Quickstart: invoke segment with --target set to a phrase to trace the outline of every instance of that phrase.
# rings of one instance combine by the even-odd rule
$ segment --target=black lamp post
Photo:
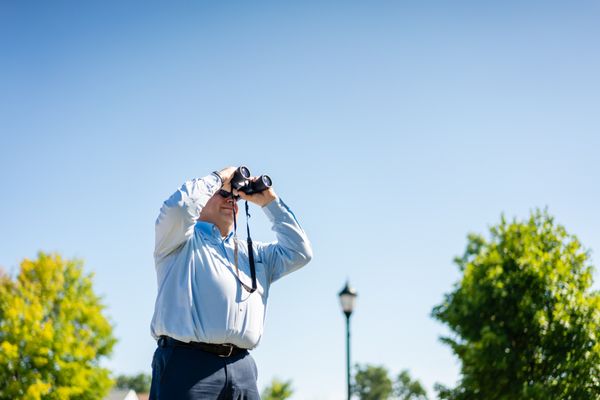
[[[339,294],[340,301],[342,309],[346,317],[346,344],[347,366],[347,399],[350,400],[351,396],[350,369],[350,317],[353,311],[355,304],[355,300],[357,296],[357,292],[352,288],[350,287],[348,281],[345,286]]]

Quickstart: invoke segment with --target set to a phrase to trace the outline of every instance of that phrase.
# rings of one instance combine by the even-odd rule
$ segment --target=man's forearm
[[[293,213],[281,199],[277,198],[262,209],[272,223],[272,228],[275,233],[278,242],[266,245],[263,249],[265,258],[271,269],[271,280],[274,281],[287,274],[300,268],[308,263],[312,258],[312,247],[306,234]]]
[[[176,248],[188,238],[193,232],[193,228],[198,218],[203,207],[211,196],[220,188],[220,183],[219,178],[212,174],[201,178],[188,181],[163,203],[155,227],[155,257],[168,254]]]

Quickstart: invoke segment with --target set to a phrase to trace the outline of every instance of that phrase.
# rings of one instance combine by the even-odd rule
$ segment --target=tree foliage
[[[368,365],[355,365],[354,383],[352,386],[352,393],[357,396],[359,400],[387,400],[391,399],[408,400],[427,400],[426,392],[419,381],[411,379],[409,372],[405,370],[400,373],[395,382],[390,378],[388,370],[382,366],[376,366]]]
[[[287,399],[292,396],[293,392],[292,385],[292,381],[281,381],[276,378],[274,378],[269,386],[264,389],[261,398],[263,400],[283,400]]]
[[[16,281],[6,276],[0,277],[0,399],[46,399],[50,400],[85,399],[102,399],[112,384],[108,370],[99,367],[99,359],[110,354],[115,341],[112,335],[112,327],[102,313],[104,308],[98,296],[93,293],[92,276],[83,274],[81,261],[64,260],[58,255],[39,253],[37,259],[22,261]]]
[[[508,222],[503,217],[498,225],[490,229],[491,235],[489,241],[478,235],[469,235],[465,254],[455,260],[463,275],[451,293],[447,294],[443,303],[434,308],[432,315],[449,326],[455,336],[441,339],[450,346],[461,362],[462,379],[456,388],[437,387],[440,397],[446,399],[500,399],[504,400],[533,399],[600,399],[600,295],[596,292],[591,292],[592,272],[589,256],[576,237],[569,234],[545,211],[532,212],[529,220]]]
[[[393,392],[393,388],[392,381],[389,376],[388,370],[384,366],[362,365],[356,365],[356,371],[354,377],[354,383],[352,386],[352,392],[361,400],[386,400],[390,398]]]
[[[396,381],[394,384],[394,393],[396,397],[400,400],[427,400],[427,395],[426,391],[423,387],[420,382],[416,380],[412,380],[408,371],[404,369],[398,376]]]
[[[124,375],[120,375],[116,377],[116,387],[120,389],[129,389],[133,390],[138,393],[149,393],[151,384],[151,376],[148,374],[140,373],[132,376]]]

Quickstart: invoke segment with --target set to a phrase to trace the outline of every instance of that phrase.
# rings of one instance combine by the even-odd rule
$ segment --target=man
[[[261,337],[270,283],[307,264],[312,256],[312,250],[308,239],[291,211],[276,194],[272,187],[264,191],[250,195],[233,190],[233,195],[262,207],[272,224],[277,240],[271,243],[256,243],[252,245],[255,269],[255,280],[250,267],[248,245],[243,241],[238,241],[233,231],[238,206],[232,194],[231,180],[236,168],[229,167],[205,177],[188,181],[164,203],[156,222],[155,263],[158,286],[158,293],[151,327],[152,335],[159,342],[152,363],[153,372],[150,398],[161,400],[194,399],[259,399],[256,365],[247,351],[257,346]]]

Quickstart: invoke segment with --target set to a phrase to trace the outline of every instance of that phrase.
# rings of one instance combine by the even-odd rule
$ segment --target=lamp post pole
[[[355,298],[357,297],[357,293],[354,289],[350,287],[348,281],[346,285],[339,294],[340,302],[344,313],[346,317],[346,364],[347,386],[347,399],[350,400],[351,398],[351,384],[350,361],[350,317],[353,311],[355,303]]]
[[[346,353],[347,357],[346,358],[347,386],[347,399],[350,400],[351,396],[351,383],[350,370],[351,366],[350,361],[350,313],[346,313]]]

